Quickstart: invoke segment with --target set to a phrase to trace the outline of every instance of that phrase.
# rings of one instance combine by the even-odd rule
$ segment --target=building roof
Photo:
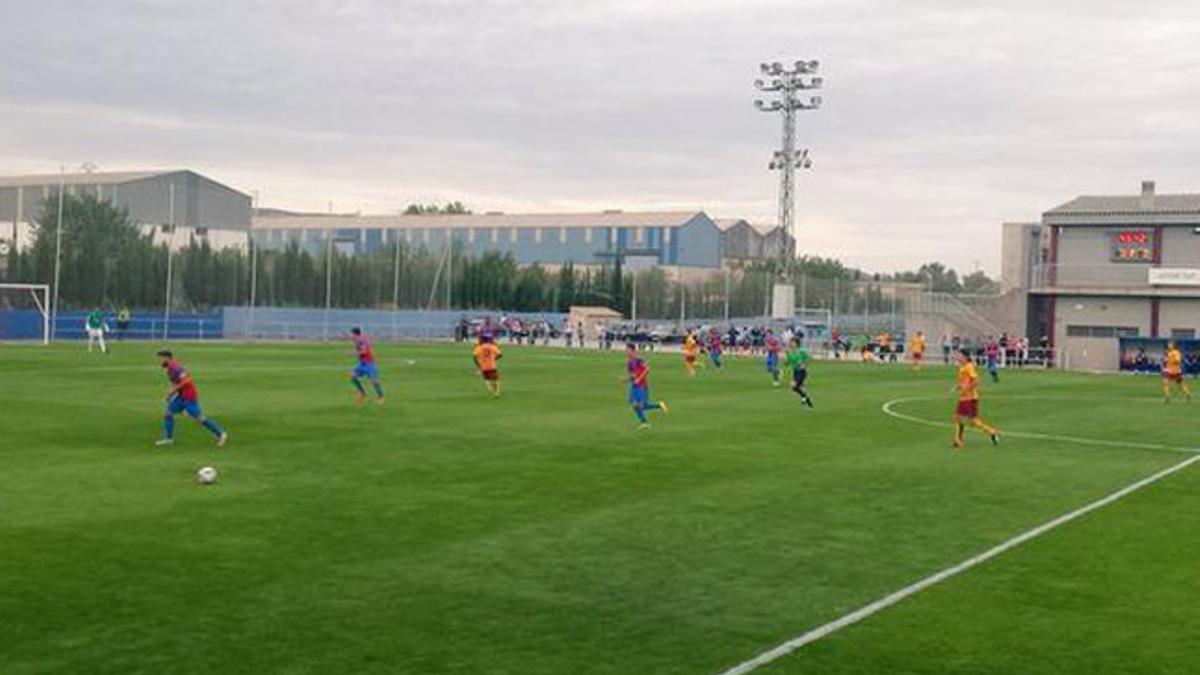
[[[714,222],[720,231],[726,231],[742,224],[750,226],[749,222],[740,218],[715,218]]]
[[[353,228],[376,229],[399,229],[422,228],[442,229],[455,227],[468,228],[512,228],[535,227],[571,228],[596,227],[671,227],[682,226],[699,217],[707,218],[703,211],[624,212],[615,210],[594,213],[498,214],[363,215],[359,216],[335,215],[276,215],[260,212],[254,217],[252,229],[342,229]]]
[[[748,227],[756,233],[765,236],[779,229],[777,225],[773,225],[753,223],[741,218],[718,218],[713,221],[719,229],[724,232],[742,225]]]
[[[1047,211],[1045,215],[1115,215],[1156,213],[1154,214],[1193,214],[1200,213],[1200,194],[1153,194],[1142,196],[1081,196]]]
[[[158,171],[100,172],[57,174],[26,175],[20,176],[0,177],[0,188],[52,185],[57,185],[61,182],[70,185],[103,185],[120,184],[148,178],[182,172],[184,170],[162,170]]]

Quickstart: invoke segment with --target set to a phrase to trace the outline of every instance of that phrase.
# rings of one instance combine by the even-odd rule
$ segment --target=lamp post
[[[755,107],[762,112],[780,113],[783,120],[782,147],[773,153],[768,169],[781,171],[778,198],[778,223],[786,238],[779,246],[780,280],[781,284],[776,291],[775,304],[794,303],[794,288],[789,294],[786,290],[790,275],[791,259],[794,253],[790,244],[796,241],[794,226],[795,169],[808,169],[812,166],[808,149],[796,149],[795,112],[818,109],[823,100],[816,96],[802,96],[801,91],[821,89],[824,79],[815,75],[819,68],[819,62],[798,60],[789,68],[778,62],[760,64],[760,72],[769,79],[755,79],[754,84],[757,89],[777,97],[768,101],[754,100]],[[791,316],[794,307],[776,307],[774,314],[778,317]]]

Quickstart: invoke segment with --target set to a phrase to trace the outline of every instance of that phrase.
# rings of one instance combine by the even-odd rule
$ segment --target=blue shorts
[[[642,405],[648,402],[649,399],[648,388],[630,386],[628,396],[628,400],[631,405]]]
[[[778,368],[779,358],[777,354],[773,352],[768,352],[766,358],[766,369],[770,372],[775,372]]]
[[[360,377],[366,377],[372,380],[378,379],[378,371],[376,363],[364,363],[360,362],[352,371],[352,375],[357,378]]]
[[[197,400],[187,401],[182,400],[178,395],[168,401],[166,411],[167,415],[172,415],[185,413],[194,418],[199,418],[202,414],[200,405]]]

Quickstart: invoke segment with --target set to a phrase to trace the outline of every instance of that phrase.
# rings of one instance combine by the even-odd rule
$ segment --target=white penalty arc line
[[[1116,502],[1141,489],[1159,481],[1200,461],[1200,450],[1155,446],[1153,448],[1189,452],[1192,456],[1090,503],[1035,527],[961,562],[937,572],[826,624],[804,633],[727,670],[720,675],[744,675],[792,653],[805,646],[861,621],[922,591],[973,568],[1052,530]],[[905,415],[890,410],[890,406],[916,398],[893,400],[884,405],[884,412],[898,418],[930,426],[947,427],[951,425]],[[1028,434],[1023,437],[1063,440],[1056,437]],[[1086,442],[1088,439],[1071,439],[1071,442]],[[1122,447],[1139,447],[1132,444],[1127,444]],[[1107,441],[1096,444],[1108,445]]]
[[[1016,431],[1001,430],[1001,438],[1007,437],[1054,441],[1069,443],[1126,449],[1157,450],[1195,454],[1200,453],[1200,449],[1149,443],[1118,441]],[[890,400],[882,405],[881,409],[883,413],[894,418],[918,424],[940,428],[951,428],[952,424],[917,417],[896,411],[895,406],[908,402],[929,400],[933,397],[908,397]]]

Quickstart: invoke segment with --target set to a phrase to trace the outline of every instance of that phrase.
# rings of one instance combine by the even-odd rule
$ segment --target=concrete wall
[[[1172,332],[1181,330],[1185,331],[1189,330],[1193,332],[1192,336],[1200,336],[1200,298],[1165,298],[1160,300],[1159,319],[1159,333],[1161,337],[1185,337]]]
[[[1120,263],[1111,261],[1111,238],[1112,228],[1102,227],[1072,227],[1060,229],[1057,262],[1054,286],[1111,286],[1115,284],[1134,287],[1147,285],[1149,263]]]
[[[1136,328],[1139,335],[1150,335],[1151,321],[1150,299],[1144,298],[1125,298],[1101,296],[1084,297],[1059,297],[1056,304],[1055,329],[1055,347],[1066,353],[1070,367],[1074,369],[1097,370],[1116,370],[1119,365],[1119,344],[1117,337],[1077,337],[1068,335],[1068,327],[1073,326],[1107,326]]]
[[[1043,228],[1037,223],[1004,223],[1002,229],[1001,292],[1005,293],[1018,289],[1027,289],[1031,286],[1033,270],[1040,261],[1040,252],[1043,240]]]
[[[1183,226],[1164,226],[1162,233],[1162,265],[1171,266],[1200,267],[1200,235],[1196,234],[1193,227]]]

